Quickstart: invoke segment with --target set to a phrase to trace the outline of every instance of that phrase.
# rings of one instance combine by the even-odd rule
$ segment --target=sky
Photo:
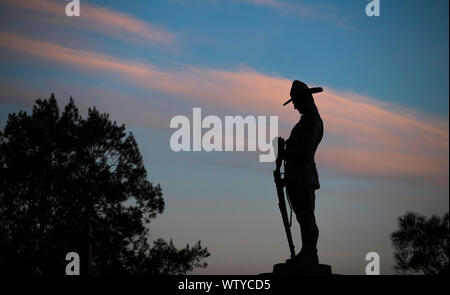
[[[61,108],[72,96],[83,114],[93,105],[126,126],[136,137],[151,181],[161,185],[166,203],[165,212],[150,224],[151,238],[172,238],[175,245],[180,247],[200,240],[211,252],[206,269],[195,270],[193,274],[254,274],[271,271],[273,265],[287,259],[289,252],[280,215],[272,175],[274,163],[259,163],[257,152],[173,152],[168,144],[175,129],[170,129],[170,120],[178,114],[192,118],[192,108],[201,107],[203,116],[214,115],[222,118],[226,115],[279,116],[279,135],[287,137],[300,116],[291,106],[281,106],[289,95],[291,83],[296,79],[325,89],[314,97],[324,122],[325,135],[315,155],[322,188],[316,192],[316,214],[320,233],[318,249],[320,262],[332,265],[334,273],[364,274],[366,253],[374,251],[380,254],[381,274],[392,274],[394,261],[390,235],[396,228],[398,217],[410,210],[426,215],[441,214],[449,209],[449,21],[447,0],[380,0],[380,16],[368,17],[365,13],[366,0],[323,1],[233,0],[101,1],[81,0],[81,16],[65,16],[66,0],[0,0],[0,128],[4,127],[9,113],[32,109],[35,100],[55,94]],[[299,226],[294,223],[292,229],[297,250],[301,246]]]

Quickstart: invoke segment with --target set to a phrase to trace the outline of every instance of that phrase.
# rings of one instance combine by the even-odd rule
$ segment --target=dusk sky
[[[272,172],[275,163],[259,163],[257,152],[172,152],[169,142],[174,129],[169,128],[170,120],[177,115],[192,116],[193,107],[201,107],[203,116],[214,115],[222,118],[226,115],[279,116],[279,134],[285,138],[300,117],[291,105],[281,106],[288,97],[292,80],[298,79],[310,85],[323,87],[325,91],[314,96],[324,123],[325,135],[315,155],[322,188],[316,192],[316,213],[320,234],[318,246],[320,262],[332,265],[334,274],[364,274],[366,253],[374,251],[381,255],[381,274],[392,274],[394,261],[390,235],[397,227],[397,218],[408,210],[428,215],[449,211],[449,0],[380,0],[381,16],[368,18],[365,13],[366,0],[319,1],[255,0],[81,1],[81,14],[78,18],[65,16],[65,0],[0,0],[0,130],[4,127],[9,113],[32,109],[35,99],[55,95],[62,110],[71,95],[84,116],[93,105],[133,132],[139,145],[151,182],[161,184],[166,203],[165,212],[150,225],[151,238],[173,238],[174,244],[180,247],[200,240],[211,252],[206,269],[195,270],[193,274],[254,274],[271,271],[273,265],[287,259],[289,252],[280,214]],[[295,222],[292,229],[297,250],[301,246],[299,226]]]

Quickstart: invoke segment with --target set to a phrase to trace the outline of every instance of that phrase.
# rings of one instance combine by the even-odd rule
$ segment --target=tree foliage
[[[108,114],[103,114],[94,108],[89,110],[86,120],[81,117],[72,99],[61,114],[53,94],[48,100],[37,100],[30,115],[23,111],[9,115],[4,131],[0,135],[0,267],[3,272],[38,274],[64,273],[66,253],[73,251],[79,253],[81,260],[81,273],[102,274],[183,274],[197,267],[207,267],[202,260],[209,256],[207,249],[202,247],[199,242],[193,247],[187,246],[179,251],[172,243],[158,239],[150,246],[148,223],[164,210],[164,203],[160,186],[147,181],[147,173],[137,144],[132,134],[125,132],[125,127],[110,121]]]
[[[412,212],[409,212],[399,218],[399,229],[390,236],[395,249],[396,270],[400,273],[421,274],[448,274],[449,262],[449,214],[447,213],[441,217],[434,215],[429,218]]]

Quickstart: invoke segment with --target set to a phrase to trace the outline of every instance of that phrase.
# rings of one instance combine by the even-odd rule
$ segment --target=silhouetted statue
[[[287,196],[293,210],[300,225],[302,241],[302,249],[297,255],[293,255],[293,247],[290,237],[290,231],[288,232],[288,239],[291,250],[291,257],[286,264],[302,269],[302,272],[332,273],[330,267],[322,265],[319,268],[319,262],[317,252],[317,244],[319,233],[315,218],[315,190],[320,188],[319,180],[314,159],[315,153],[320,142],[323,136],[323,123],[313,98],[312,94],[323,91],[321,87],[309,88],[305,83],[295,80],[292,85],[290,93],[291,98],[283,105],[293,102],[294,108],[302,115],[300,121],[294,126],[288,139],[284,143],[284,139],[280,138],[278,144],[278,149],[277,170],[281,159],[285,164],[285,177],[283,182],[286,186]],[[277,181],[278,192],[280,197],[279,184]],[[280,206],[283,216],[283,210]]]

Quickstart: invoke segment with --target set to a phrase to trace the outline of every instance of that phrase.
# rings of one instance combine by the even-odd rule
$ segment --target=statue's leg
[[[315,191],[313,187],[297,185],[288,187],[288,194],[297,219],[300,225],[302,241],[302,249],[299,256],[307,256],[312,263],[318,263],[317,252],[317,244],[319,233],[315,218],[314,209],[315,211]]]

